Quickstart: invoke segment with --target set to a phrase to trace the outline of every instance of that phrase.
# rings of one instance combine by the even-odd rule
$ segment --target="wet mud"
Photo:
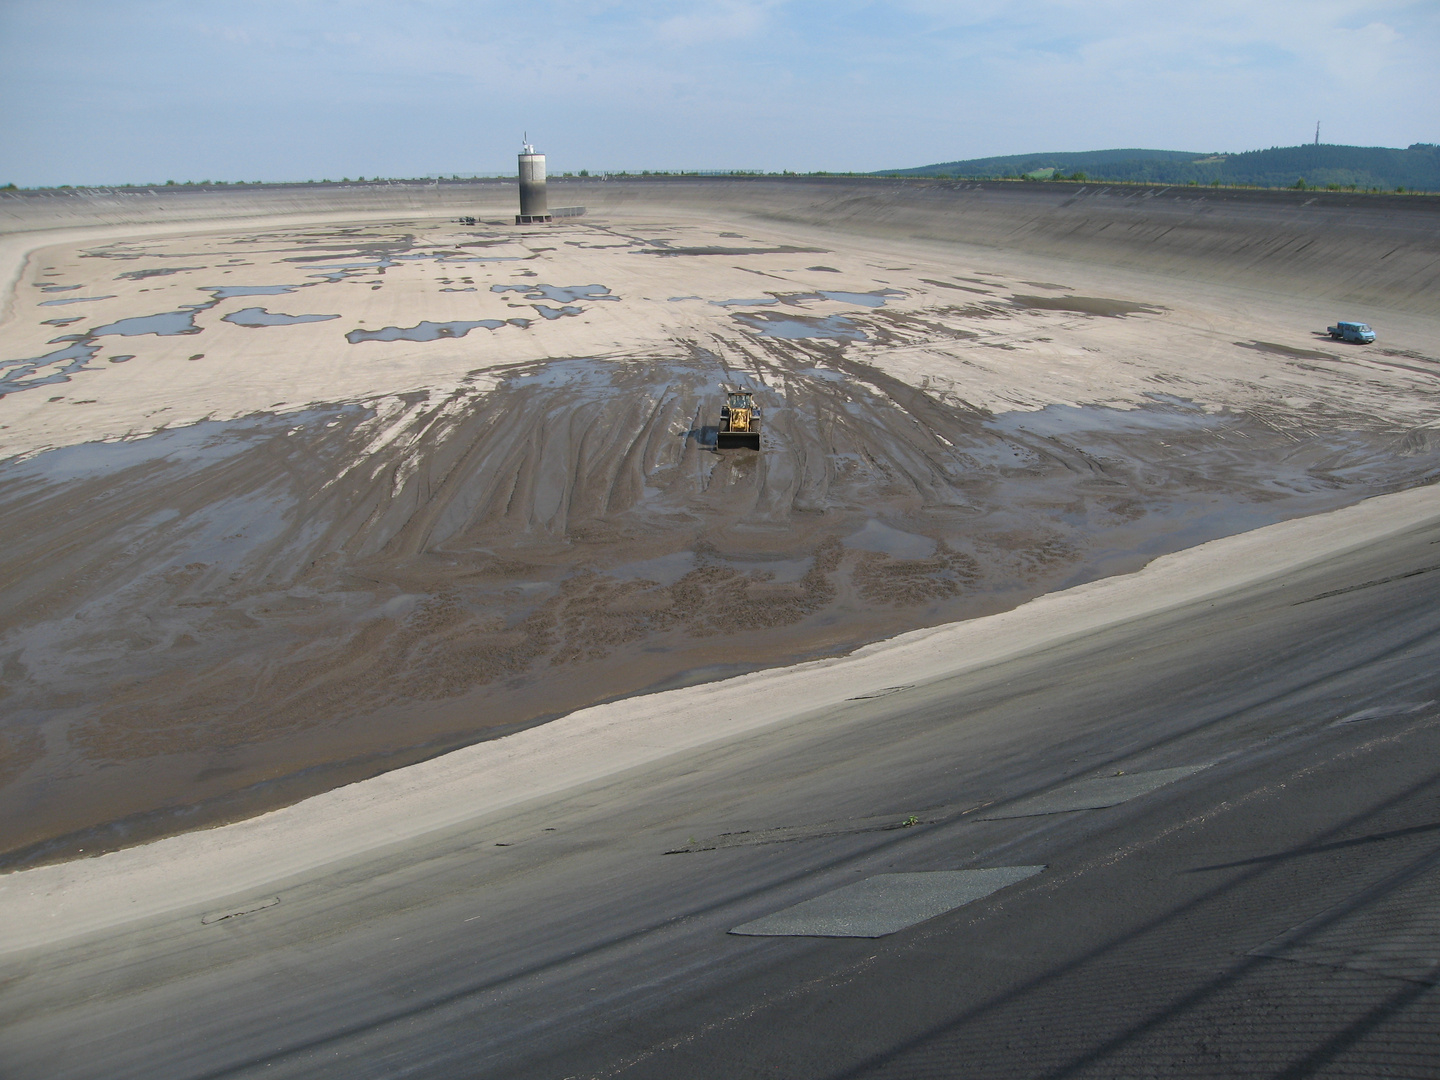
[[[1247,342],[1234,342],[1239,347],[1280,356],[1304,359],[1329,360],[1336,360],[1340,358],[1334,353],[1318,350],[1299,348],[1278,343],[1255,340]]]
[[[1139,313],[1156,314],[1163,310],[1155,306],[1107,298],[1070,295],[1058,297],[1047,297],[1031,295],[1014,295],[1010,301],[1018,307],[1040,310],[1050,310],[1079,313],[1107,317],[1122,317]]]
[[[178,428],[138,439],[63,447],[0,467],[4,599],[0,662],[0,849],[6,866],[97,850],[265,808],[614,696],[841,651],[897,631],[1002,610],[1047,590],[1136,566],[1164,551],[1440,475],[1440,442],[1431,431],[1286,430],[1267,417],[1207,410],[1159,396],[1140,410],[1065,406],[997,415],[903,384],[848,354],[845,341],[753,335],[728,357],[677,341],[675,355],[604,364],[580,359],[513,365],[493,387],[408,395],[379,409],[362,401]],[[714,415],[729,385],[752,388],[765,414],[764,451],[714,451]]]

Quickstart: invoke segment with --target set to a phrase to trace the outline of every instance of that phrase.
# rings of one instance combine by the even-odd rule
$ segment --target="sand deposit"
[[[386,191],[337,207],[227,203],[185,224],[106,204],[76,222],[28,205],[10,225],[75,229],[7,236],[15,278],[0,331],[0,702],[0,846],[15,866],[244,815],[617,696],[848,650],[899,632],[1002,611],[1054,589],[1140,566],[1159,553],[1434,479],[1440,339],[1424,279],[1377,304],[1365,273],[1330,262],[1307,292],[1277,272],[1315,209],[1268,204],[1196,211],[1191,275],[1163,225],[1175,207],[1082,206],[1093,248],[1057,248],[1056,206],[1040,202],[1007,247],[988,235],[946,236],[970,211],[933,193],[865,217],[875,190],[611,187],[585,217],[532,228],[505,224],[506,191],[472,190],[481,225],[457,225],[452,208],[385,204]],[[714,422],[725,386],[753,389],[764,414],[764,452],[714,452]],[[1352,259],[1421,261],[1434,223],[1402,220]],[[1365,318],[1382,338],[1364,350],[1317,336],[1336,317]],[[1107,238],[1107,212],[1156,238],[1127,248]],[[929,211],[942,223],[917,239],[907,217]],[[1262,212],[1282,221],[1269,244],[1252,226]],[[1365,282],[1340,311],[1344,275]]]

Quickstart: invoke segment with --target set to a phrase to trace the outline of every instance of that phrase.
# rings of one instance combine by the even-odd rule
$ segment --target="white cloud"
[[[747,2],[743,0],[727,0],[723,2],[695,5],[697,9],[665,17],[653,25],[652,35],[659,44],[681,48],[732,41],[751,37],[765,27],[767,10],[776,6],[775,2]]]

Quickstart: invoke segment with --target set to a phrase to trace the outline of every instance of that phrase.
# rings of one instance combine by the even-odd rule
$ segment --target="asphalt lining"
[[[1249,952],[1250,956],[1265,957],[1318,966],[1340,968],[1430,985],[1440,984],[1440,888],[1440,854],[1433,854],[1340,904],[1291,929]]]
[[[949,871],[888,873],[871,877],[731,929],[730,934],[747,936],[878,937],[889,935],[977,900],[1039,873],[1045,867],[1036,865]]]

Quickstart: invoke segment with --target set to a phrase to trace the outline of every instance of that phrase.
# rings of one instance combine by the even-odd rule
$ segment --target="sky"
[[[547,155],[550,172],[720,169],[870,171],[997,155],[1129,147],[1228,153],[1311,141],[1318,119],[1323,142],[1393,146],[1440,141],[1440,0],[1203,0],[1185,5],[1142,0],[507,0],[0,0],[0,181],[26,187],[215,180],[269,181],[510,173],[524,133]]]

